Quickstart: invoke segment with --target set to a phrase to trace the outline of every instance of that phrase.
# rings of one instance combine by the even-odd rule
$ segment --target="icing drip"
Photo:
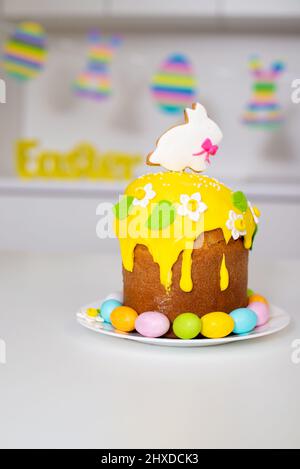
[[[229,284],[229,274],[226,265],[225,258],[225,254],[223,254],[222,259],[220,271],[220,287],[221,291],[223,291],[227,289]]]
[[[138,244],[146,246],[160,270],[160,282],[168,291],[172,284],[172,268],[182,251],[182,266],[180,284],[180,288],[187,292],[191,291],[193,286],[191,276],[192,254],[194,243],[203,232],[217,229],[221,229],[227,244],[232,237],[243,236],[244,245],[246,249],[251,248],[256,225],[250,209],[247,205],[244,212],[237,208],[234,204],[231,190],[214,179],[204,175],[193,174],[181,172],[168,172],[147,174],[133,181],[126,189],[125,195],[130,203],[124,216],[120,215],[115,217],[115,230],[120,242],[123,265],[126,270],[132,271],[134,266],[134,250]],[[157,215],[157,208],[162,202],[165,210],[171,213],[169,222],[163,221]],[[221,268],[221,290],[227,288],[225,280],[227,271],[224,257]]]
[[[183,291],[187,292],[191,291],[193,287],[191,275],[192,257],[192,249],[187,249],[183,251],[182,262],[182,267],[180,283],[180,287]]]

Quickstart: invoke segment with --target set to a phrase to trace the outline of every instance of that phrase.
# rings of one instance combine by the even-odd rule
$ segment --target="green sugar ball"
[[[181,339],[192,339],[196,337],[200,333],[201,329],[201,320],[195,313],[183,313],[176,317],[173,323],[173,331],[176,336]]]

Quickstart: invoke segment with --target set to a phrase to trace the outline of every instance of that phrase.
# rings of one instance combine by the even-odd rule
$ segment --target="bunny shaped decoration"
[[[185,111],[185,123],[172,128],[162,135],[158,140],[156,149],[147,156],[147,164],[152,165],[159,165],[168,170],[175,171],[180,171],[189,168],[197,172],[201,172],[205,170],[210,161],[210,157],[214,155],[218,149],[218,145],[222,139],[222,133],[217,124],[208,117],[205,109],[201,104],[197,103],[192,105],[192,109],[187,108]]]
[[[110,64],[113,58],[114,53],[121,43],[121,38],[118,36],[111,36],[105,37],[98,31],[91,31],[88,36],[89,48],[87,64],[85,70],[79,74],[73,85],[73,88],[76,94],[83,97],[92,99],[101,100],[111,95],[112,89],[110,70]]]
[[[262,63],[258,57],[255,56],[250,59],[249,65],[254,81],[252,88],[252,94],[243,116],[243,121],[245,124],[262,128],[276,128],[283,120],[281,108],[277,98],[277,79],[284,69],[284,64],[280,61],[276,61],[271,64],[270,68],[264,70]]]

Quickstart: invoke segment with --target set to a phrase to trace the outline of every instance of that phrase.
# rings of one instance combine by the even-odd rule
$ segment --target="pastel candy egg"
[[[96,318],[99,314],[99,310],[95,308],[87,308],[86,313],[88,317],[92,318]]]
[[[119,301],[122,305],[123,303],[123,292],[121,291],[117,291],[115,292],[114,292],[108,295],[105,299],[106,300],[113,299]]]
[[[112,299],[108,299],[103,302],[101,306],[101,313],[100,313],[104,321],[105,322],[109,323],[111,322],[110,317],[113,310],[118,307],[122,305],[123,304],[119,301]]]
[[[248,288],[247,291],[247,297],[249,297],[253,295],[254,295],[254,291],[252,289]]]
[[[265,297],[261,296],[263,295],[255,294],[251,294],[253,295],[249,296],[248,301],[249,299],[249,303],[257,302],[261,302],[267,304],[267,305],[269,304]]]
[[[233,332],[236,334],[243,334],[248,333],[254,329],[256,327],[257,323],[257,317],[255,313],[251,309],[247,308],[239,308],[234,310],[230,313],[230,317],[234,320],[234,327]]]
[[[160,109],[166,113],[173,113],[171,114],[181,113],[185,108],[189,106],[195,101],[196,91],[196,80],[193,69],[188,59],[185,55],[176,53],[171,55],[162,63],[157,72],[152,78],[151,89],[152,95]]]
[[[267,323],[270,317],[270,312],[268,304],[267,304],[263,302],[260,302],[256,301],[258,302],[253,302],[249,303],[248,308],[252,310],[256,314],[257,318],[257,326],[261,326]]]
[[[167,316],[159,312],[149,311],[151,312],[144,312],[138,316],[135,322],[135,328],[142,336],[154,338],[163,336],[170,328],[170,322]]]
[[[134,309],[127,306],[119,306],[113,310],[110,316],[111,324],[118,330],[124,332],[129,332],[135,330],[135,323],[138,316],[137,312]]]
[[[225,337],[230,334],[233,330],[234,326],[234,322],[232,318],[227,313],[221,312],[212,312],[207,314],[202,317],[202,327],[201,334],[205,337],[214,339],[219,338]]]
[[[182,339],[186,340],[195,338],[199,334],[201,330],[201,320],[196,314],[187,312],[181,314],[176,317],[173,323],[173,331],[176,336]]]

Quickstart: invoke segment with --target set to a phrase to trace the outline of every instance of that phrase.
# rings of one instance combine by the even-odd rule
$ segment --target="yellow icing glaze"
[[[183,251],[182,264],[182,269],[180,283],[180,288],[184,291],[188,292],[192,290],[193,286],[191,274],[192,258],[192,249],[186,249]]]
[[[221,291],[223,291],[227,289],[229,284],[229,274],[226,266],[225,255],[226,254],[223,254],[222,259],[220,271],[220,287]]]
[[[244,213],[233,205],[232,190],[209,176],[182,172],[166,172],[164,173],[152,173],[139,177],[126,188],[125,195],[135,199],[140,203],[142,196],[147,197],[146,185],[151,184],[151,189],[156,194],[146,201],[146,206],[132,204],[127,216],[121,219],[115,218],[115,230],[120,242],[123,265],[126,270],[132,271],[134,266],[134,249],[139,244],[146,246],[153,258],[160,268],[160,281],[168,291],[172,283],[172,268],[181,252],[183,252],[180,286],[183,291],[191,291],[193,286],[191,276],[192,254],[195,240],[204,232],[220,228],[227,244],[233,234],[226,224],[231,210],[237,214],[243,216],[243,222],[240,227],[247,231],[243,237],[245,249],[251,248],[253,235],[255,231],[256,225],[249,207]],[[172,203],[176,211],[174,222],[160,229],[150,229],[147,222],[156,204],[161,201],[168,201]],[[186,195],[190,197],[195,193],[199,193],[201,197],[202,210],[197,221],[193,221],[188,214],[182,216],[178,212],[183,204],[181,196]],[[189,214],[193,213],[198,204],[188,203]]]

